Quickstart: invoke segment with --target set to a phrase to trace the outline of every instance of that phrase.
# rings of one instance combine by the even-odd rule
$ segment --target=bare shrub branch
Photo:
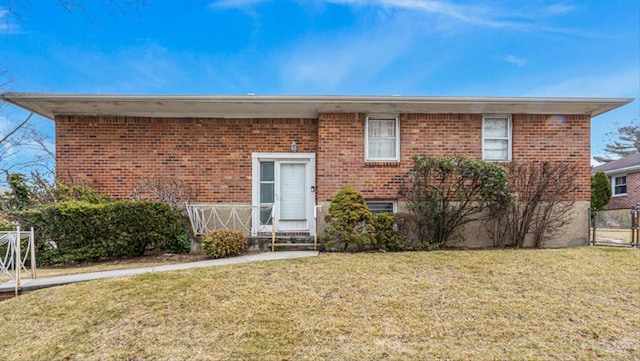
[[[174,178],[151,177],[134,186],[130,198],[134,200],[149,199],[153,199],[168,204],[174,209],[183,209],[188,202],[196,196],[196,190],[181,180]]]
[[[574,199],[572,195],[576,188],[575,180],[578,174],[575,164],[561,162],[541,162],[519,163],[513,162],[508,167],[509,186],[514,194],[513,200],[504,209],[491,209],[491,221],[487,223],[487,229],[496,247],[514,246],[519,248],[525,246],[526,240],[531,239],[534,247],[543,247],[547,241],[554,239],[558,234],[571,220],[571,214],[574,204]]]

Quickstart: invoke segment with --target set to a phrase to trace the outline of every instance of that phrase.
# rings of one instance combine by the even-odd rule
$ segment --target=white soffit
[[[257,96],[253,95],[239,96],[145,95],[98,95],[76,94],[26,93],[9,92],[0,95],[1,99],[53,120],[59,115],[191,118],[316,118],[319,113],[394,113],[527,114],[589,115],[593,117],[632,102],[633,98],[528,98],[506,97],[430,97],[408,96]]]

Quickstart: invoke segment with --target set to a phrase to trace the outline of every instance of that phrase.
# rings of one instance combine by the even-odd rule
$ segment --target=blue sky
[[[7,69],[11,82],[3,91],[144,94],[272,94],[355,95],[497,96],[640,97],[640,0],[561,1],[329,0],[288,1],[248,0],[193,1],[144,1],[116,0],[112,1],[0,0],[0,69]],[[601,154],[607,139],[605,134],[618,126],[640,122],[640,105],[636,102],[592,120],[592,154]],[[0,114],[0,122],[23,117],[21,111],[5,107]],[[34,122],[49,134],[53,133],[53,123],[37,117]]]

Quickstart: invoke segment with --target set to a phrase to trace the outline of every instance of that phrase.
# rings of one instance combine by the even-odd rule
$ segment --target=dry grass
[[[543,360],[640,360],[640,256],[637,249],[583,247],[559,250],[446,251],[393,254],[323,254],[317,258],[248,264],[177,272],[151,274],[128,278],[84,283],[37,291],[1,303],[0,357],[4,360],[185,360],[305,360],[449,359],[454,360],[530,359]]]
[[[631,242],[631,229],[599,228],[596,228],[596,241],[599,242],[619,244],[625,244],[629,245]]]

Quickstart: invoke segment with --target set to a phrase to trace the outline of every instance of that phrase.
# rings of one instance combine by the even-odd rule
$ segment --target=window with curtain
[[[483,160],[506,161],[511,160],[511,118],[507,116],[487,116],[483,118]]]
[[[366,152],[366,161],[395,161],[399,160],[399,121],[397,117],[393,118],[378,118],[368,117],[366,121],[366,132],[365,136]]]

